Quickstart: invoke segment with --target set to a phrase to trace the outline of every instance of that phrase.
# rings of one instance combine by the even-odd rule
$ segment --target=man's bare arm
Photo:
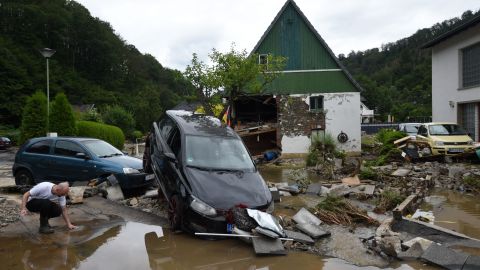
[[[26,202],[27,204],[28,199],[30,196],[30,191],[29,191],[25,193],[24,194],[22,198],[21,210],[20,214],[22,215],[26,215],[28,211],[27,212],[26,206]]]
[[[71,223],[69,218],[68,213],[67,207],[62,207],[62,216],[66,224],[69,229],[74,229],[77,227]]]

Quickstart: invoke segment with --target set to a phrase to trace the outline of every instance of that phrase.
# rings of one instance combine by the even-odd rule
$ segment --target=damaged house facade
[[[480,141],[480,14],[465,23],[447,32],[423,46],[423,48],[431,48],[432,52],[432,114],[434,122],[456,122],[463,126],[475,141]]]
[[[259,55],[259,63],[266,64],[268,54],[286,57],[287,61],[281,75],[268,85],[261,95],[246,96],[234,101],[239,124],[236,129],[254,156],[265,151],[279,146],[283,154],[307,154],[313,134],[329,134],[336,140],[340,149],[352,153],[357,153],[361,152],[360,94],[361,88],[339,61],[332,51],[294,1],[288,0],[282,8],[251,52]]]

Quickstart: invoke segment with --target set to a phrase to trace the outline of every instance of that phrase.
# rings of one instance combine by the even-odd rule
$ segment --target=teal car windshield
[[[87,140],[89,141],[84,141],[83,144],[87,147],[89,151],[93,153],[97,156],[101,158],[105,157],[109,157],[123,155],[123,153],[111,145],[103,141],[99,140]]]
[[[255,167],[248,152],[240,139],[234,138],[218,137],[214,136],[210,137],[202,136],[186,135],[186,152],[185,161],[187,166],[198,167],[212,169],[245,170],[252,171]]]

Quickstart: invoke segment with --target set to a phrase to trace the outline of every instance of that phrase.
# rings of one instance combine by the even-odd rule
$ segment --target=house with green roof
[[[265,142],[275,142],[284,154],[307,153],[313,134],[330,134],[337,140],[340,148],[348,152],[360,152],[361,123],[360,110],[360,93],[362,89],[336,57],[325,41],[316,30],[293,0],[288,0],[281,9],[251,52],[259,55],[259,62],[268,65],[268,54],[286,57],[286,65],[280,76],[267,86],[263,93],[255,98],[251,97],[240,99],[236,104],[237,116],[240,121],[239,131],[249,130],[249,123],[256,122],[260,126],[267,127],[265,134],[257,130],[250,138],[247,132],[240,132],[250,150],[260,147],[272,148]]]

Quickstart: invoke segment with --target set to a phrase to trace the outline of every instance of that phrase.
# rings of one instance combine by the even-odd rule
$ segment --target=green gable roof
[[[362,91],[361,87],[353,78],[339,61],[325,42],[305,16],[293,0],[288,0],[284,5],[252,51],[253,53],[278,55],[287,57],[287,61],[284,73],[265,89],[265,92],[276,94],[301,94],[335,92],[351,92]]]

